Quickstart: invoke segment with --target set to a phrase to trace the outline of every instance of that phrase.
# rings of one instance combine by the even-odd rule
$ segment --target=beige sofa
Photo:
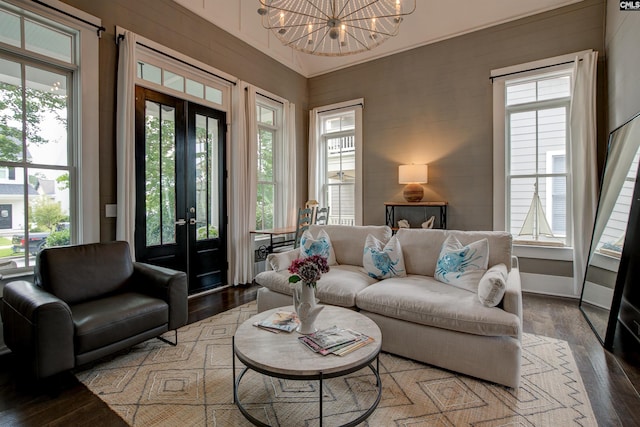
[[[317,283],[317,296],[321,303],[340,306],[358,310],[375,321],[381,329],[383,336],[382,349],[387,352],[511,387],[517,387],[520,379],[522,318],[522,300],[517,260],[512,255],[512,241],[510,233],[486,231],[473,232],[423,229],[401,229],[396,233],[402,249],[407,277],[378,280],[368,276],[363,267],[363,252],[366,236],[372,234],[380,241],[389,241],[393,232],[386,226],[329,226],[312,226],[311,231],[314,237],[322,227],[330,237],[338,265],[334,265]],[[464,245],[485,238],[489,241],[489,267],[501,263],[507,265],[508,275],[505,295],[497,307],[487,307],[480,302],[476,293],[437,281],[434,277],[437,259],[443,242],[452,233]],[[288,281],[289,273],[287,269],[293,259],[299,257],[299,248],[288,252],[269,255],[267,260],[268,270],[256,275],[255,282],[262,286],[257,296],[258,312],[292,303],[292,291]]]

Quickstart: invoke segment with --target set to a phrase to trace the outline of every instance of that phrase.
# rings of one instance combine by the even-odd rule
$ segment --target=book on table
[[[285,331],[286,332],[291,332],[299,326],[300,322],[296,313],[295,312],[281,311],[277,311],[268,317],[258,322],[254,323],[255,326],[275,332]]]
[[[299,337],[299,341],[315,352],[324,355],[328,354],[345,355],[373,341],[373,338],[353,330],[340,328],[333,326],[333,327],[318,331],[312,334]]]

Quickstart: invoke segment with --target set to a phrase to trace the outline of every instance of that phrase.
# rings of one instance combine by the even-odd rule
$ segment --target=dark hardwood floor
[[[617,339],[613,353],[603,349],[579,311],[576,300],[528,294],[524,294],[524,332],[554,337],[569,342],[591,402],[592,407],[600,426],[640,426],[640,346],[622,327],[618,328]],[[69,373],[60,375],[45,382],[33,383],[25,380],[17,368],[16,360],[10,354],[0,357],[0,426],[121,426],[125,423],[97,397],[90,392]],[[255,299],[257,287],[228,288],[215,293],[191,299],[189,303],[189,323],[194,322]]]

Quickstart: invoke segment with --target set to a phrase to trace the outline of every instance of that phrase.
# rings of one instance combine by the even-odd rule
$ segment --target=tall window
[[[257,118],[257,181],[256,230],[261,230],[273,228],[279,223],[278,218],[284,214],[278,208],[282,190],[278,176],[278,171],[281,167],[279,159],[282,148],[282,120],[283,114],[281,105],[257,94],[256,114]]]
[[[360,147],[362,139],[362,100],[358,100],[336,105],[327,106],[313,110],[316,128],[311,133],[316,136],[315,142],[310,148],[316,155],[315,163],[310,165],[310,198],[319,200],[320,206],[330,208],[329,224],[360,225],[362,221],[362,206],[361,151]]]
[[[322,116],[322,142],[326,168],[325,170],[324,195],[326,205],[330,207],[330,213],[329,224],[355,225],[355,183],[356,179],[355,150],[355,112],[351,110],[333,114],[329,113]]]
[[[507,80],[504,87],[506,180],[506,228],[513,234],[515,243],[550,246],[570,246],[571,219],[568,215],[571,195],[569,184],[569,142],[568,119],[571,89],[571,72],[564,70],[549,73]]]
[[[84,204],[79,203],[83,174],[80,166],[86,153],[77,154],[86,150],[90,154],[95,147],[89,139],[81,151],[78,145],[84,134],[79,125],[91,127],[94,123],[84,115],[92,111],[92,102],[83,95],[79,83],[85,75],[79,70],[80,57],[85,53],[81,41],[81,30],[0,1],[0,184],[2,188],[0,215],[0,248],[0,258],[5,266],[17,268],[34,266],[36,253],[43,248],[84,241],[95,241],[94,236],[83,235],[84,225],[80,219]],[[86,102],[87,111],[83,114],[77,106]],[[92,70],[91,58],[86,58],[87,69]],[[95,176],[95,168],[88,164],[91,174]],[[86,191],[93,191],[88,181]],[[89,88],[91,78],[84,81]],[[87,209],[87,216],[95,213]],[[98,194],[92,197],[97,202]],[[98,183],[95,177],[90,181]]]

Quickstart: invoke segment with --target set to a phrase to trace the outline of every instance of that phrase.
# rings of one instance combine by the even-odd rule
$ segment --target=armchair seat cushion
[[[128,292],[77,304],[70,307],[75,328],[75,354],[81,354],[123,340],[127,338],[168,323],[169,313],[169,306],[165,301],[139,293]]]

